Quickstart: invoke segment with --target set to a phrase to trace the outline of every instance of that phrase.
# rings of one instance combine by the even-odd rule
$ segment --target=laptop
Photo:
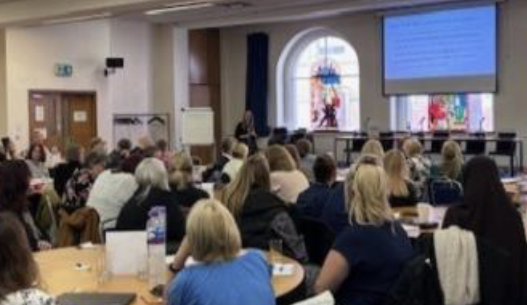
[[[58,296],[57,301],[59,305],[131,305],[135,301],[136,297],[136,293],[66,293]]]

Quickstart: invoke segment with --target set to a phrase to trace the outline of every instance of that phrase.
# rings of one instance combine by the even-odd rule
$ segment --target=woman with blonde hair
[[[295,204],[298,198],[299,194],[306,190],[309,186],[309,182],[305,174],[298,169],[293,158],[284,146],[278,145],[271,145],[266,151],[266,156],[268,160],[271,173],[271,183],[273,192],[276,192],[278,196],[288,204]]]
[[[315,291],[319,293],[330,289],[335,295],[336,303],[343,305],[360,304],[384,304],[389,290],[398,278],[404,266],[413,255],[410,241],[406,233],[399,223],[394,221],[392,211],[387,199],[387,179],[384,169],[379,165],[377,160],[366,158],[356,166],[354,175],[348,175],[345,186],[346,196],[346,203],[349,213],[349,222],[345,229],[338,235],[333,248],[328,255],[315,284]]]
[[[244,162],[247,158],[249,154],[249,148],[245,143],[241,142],[237,142],[234,146],[232,153],[232,159],[227,162],[222,171],[222,181],[227,182],[227,183],[233,181],[238,173]]]
[[[449,140],[444,143],[442,148],[441,155],[441,162],[439,168],[440,174],[443,176],[456,181],[461,181],[462,170],[463,164],[463,157],[460,145],[456,141]]]
[[[361,155],[367,155],[365,154],[377,156],[380,160],[383,160],[385,154],[384,149],[382,145],[378,140],[374,139],[369,139],[363,146],[361,150]]]
[[[385,155],[384,162],[384,166],[387,176],[387,182],[389,198],[389,202],[392,207],[411,206],[415,206],[418,201],[416,188],[409,178],[409,171],[404,154],[398,150],[391,150]]]
[[[174,155],[172,162],[173,168],[169,178],[170,188],[173,194],[177,196],[179,205],[185,210],[187,211],[198,201],[209,197],[208,193],[194,186],[193,171],[194,173],[193,161],[190,155],[185,152],[179,152]]]
[[[410,173],[410,178],[416,187],[418,194],[418,198],[422,198],[426,188],[427,182],[430,177],[431,173],[431,161],[423,155],[423,149],[422,145],[420,141],[414,138],[409,138],[404,142],[403,146],[403,150],[407,158],[407,162]]]
[[[170,284],[167,291],[167,305],[187,304],[204,305],[221,305],[225,304],[240,305],[250,304],[261,305],[271,305],[276,303],[271,282],[271,276],[266,259],[261,252],[253,250],[242,250],[242,241],[240,232],[232,215],[220,202],[212,200],[202,200],[195,205],[188,218],[186,232],[187,232],[185,246],[195,263],[184,268]]]
[[[255,154],[248,159],[242,167],[239,174],[233,182],[229,184],[223,195],[223,202],[236,219],[242,234],[243,246],[264,249],[268,249],[270,239],[282,239],[285,253],[294,258],[301,261],[305,260],[307,256],[304,243],[297,233],[293,222],[288,214],[285,203],[277,196],[271,192],[271,182],[269,168],[266,158],[260,154]]]

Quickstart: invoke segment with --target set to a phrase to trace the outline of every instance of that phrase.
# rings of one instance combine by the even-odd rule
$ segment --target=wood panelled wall
[[[199,30],[191,30],[189,33],[189,50],[190,62],[189,66],[190,92],[190,107],[211,107],[214,112],[215,137],[217,150],[221,141],[221,135],[222,135],[220,77],[220,33],[219,29],[201,29]],[[209,147],[192,147],[192,154],[200,157],[206,165],[214,160],[214,149]]]

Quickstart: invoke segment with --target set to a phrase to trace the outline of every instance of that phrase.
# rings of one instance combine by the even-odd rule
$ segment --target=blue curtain
[[[254,116],[255,124],[255,129],[259,136],[266,136],[269,134],[268,119],[268,75],[269,53],[269,38],[267,34],[263,33],[256,33],[248,35],[248,44],[247,65],[246,88],[246,109],[251,110]]]

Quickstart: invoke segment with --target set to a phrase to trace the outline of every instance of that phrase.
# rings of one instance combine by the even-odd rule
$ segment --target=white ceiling
[[[481,0],[190,0],[201,2],[205,1],[218,3],[213,7],[181,11],[155,16],[146,16],[144,12],[151,9],[158,9],[170,4],[190,2],[187,0],[37,0],[0,0],[0,26],[27,25],[38,25],[51,20],[74,18],[104,14],[110,14],[117,17],[139,19],[157,23],[172,23],[192,28],[225,26],[294,20],[324,17],[363,11],[381,10],[449,2],[475,2]],[[227,7],[223,5],[234,2],[241,2],[248,3],[247,7]]]

